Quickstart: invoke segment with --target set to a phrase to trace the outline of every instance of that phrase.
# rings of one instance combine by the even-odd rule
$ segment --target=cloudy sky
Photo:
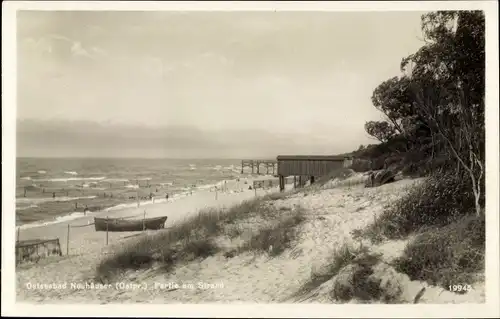
[[[384,80],[399,74],[399,64],[402,58],[422,47],[419,12],[145,12],[24,11],[18,13],[18,156],[139,156],[212,157],[273,156],[285,153],[335,154],[350,151],[361,144],[372,143],[362,127],[366,121],[381,118],[369,100],[374,88]]]

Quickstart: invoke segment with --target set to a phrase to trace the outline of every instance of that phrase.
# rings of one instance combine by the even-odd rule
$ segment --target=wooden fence
[[[58,238],[54,239],[48,239],[44,240],[40,239],[17,241],[15,249],[16,255],[16,264],[19,264],[23,262],[28,262],[30,261],[35,262],[42,258],[47,257],[53,255],[62,255],[59,239]]]
[[[38,239],[20,240],[21,232],[20,226],[17,230],[16,253],[16,265],[25,262],[35,262],[42,258],[43,258],[53,255],[63,256],[59,238],[49,239]],[[69,255],[71,231],[72,228],[78,228],[94,226],[94,222],[91,223],[78,225],[67,225],[66,244],[66,255]],[[146,217],[146,210],[144,213],[132,216],[120,217],[120,219],[124,219],[135,218],[141,216],[145,219]],[[106,230],[106,245],[109,245],[109,232]]]

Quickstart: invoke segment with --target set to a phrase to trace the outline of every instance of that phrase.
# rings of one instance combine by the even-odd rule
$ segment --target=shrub
[[[205,258],[218,252],[217,246],[211,241],[213,237],[222,232],[224,225],[247,217],[251,214],[261,210],[267,212],[261,199],[257,198],[243,202],[228,209],[206,209],[165,231],[161,231],[154,235],[144,237],[134,242],[129,242],[126,246],[107,258],[101,261],[96,270],[97,278],[101,281],[108,281],[122,272],[148,266],[155,262],[162,263],[167,269],[177,261],[188,261],[194,258]]]
[[[379,240],[384,237],[392,239],[400,238],[428,227],[439,227],[447,225],[474,210],[474,198],[470,189],[470,184],[469,179],[461,175],[455,175],[451,173],[436,173],[430,177],[423,183],[411,189],[409,193],[399,200],[391,207],[375,220],[376,221],[363,232],[374,240]]]
[[[472,215],[463,217],[455,222],[443,228],[433,229],[419,235],[407,246],[402,256],[395,261],[396,269],[401,272],[408,274],[412,280],[423,280],[433,285],[438,285],[446,289],[451,285],[465,285],[472,284],[474,280],[474,274],[481,270],[484,271],[485,237],[485,217]]]
[[[321,285],[337,275],[340,270],[351,263],[355,258],[362,254],[368,253],[368,248],[363,246],[355,247],[351,247],[347,244],[343,244],[343,245],[334,250],[328,259],[328,262],[325,267],[319,270],[312,270],[310,278],[291,296],[296,297],[303,296]]]

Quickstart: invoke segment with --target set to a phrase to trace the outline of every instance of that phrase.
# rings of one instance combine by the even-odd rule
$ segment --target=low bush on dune
[[[295,227],[305,221],[304,210],[300,207],[286,213],[281,209],[278,210],[285,215],[275,224],[261,229],[247,241],[243,245],[239,247],[238,252],[250,251],[259,252],[267,252],[271,256],[277,256],[289,248],[291,248],[291,243],[297,236],[297,231]]]
[[[185,220],[168,229],[151,236],[144,237],[137,241],[129,243],[126,247],[102,261],[97,268],[97,277],[102,281],[108,281],[123,271],[140,268],[158,262],[167,267],[181,260],[187,261],[194,258],[207,257],[219,251],[211,239],[222,231],[224,224],[230,223],[236,220],[246,218],[250,214],[259,210],[263,199],[257,198],[234,206],[227,210],[219,209],[206,209],[201,211],[196,215]]]
[[[342,246],[334,250],[329,257],[325,267],[319,269],[313,270],[310,277],[291,297],[298,297],[303,296],[317,288],[338,274],[341,269],[348,265],[358,256],[369,251],[367,247],[360,246],[356,247],[351,247],[345,243]]]
[[[412,280],[421,280],[426,281],[430,284],[440,286],[448,290],[450,285],[459,285],[464,286],[473,283],[475,274],[484,270],[485,254],[485,217],[473,215],[463,217],[447,226],[430,230],[419,235],[407,246],[402,256],[395,261],[396,269],[409,275]],[[458,292],[468,292],[463,290]]]
[[[414,280],[422,280],[434,285],[439,285],[446,289],[451,285],[462,285],[471,284],[476,273],[484,270],[485,234],[485,216],[476,216],[474,204],[474,196],[470,190],[469,179],[465,176],[449,173],[431,175],[427,180],[412,189],[403,197],[376,219],[374,223],[361,233],[376,242],[386,239],[400,239],[412,234],[416,236],[406,248],[402,256],[395,261],[395,267],[400,271],[407,274]],[[484,197],[480,200],[484,202]]]
[[[178,262],[188,262],[200,258],[205,258],[215,254],[221,250],[215,242],[216,237],[225,234],[226,225],[234,224],[253,215],[258,215],[267,219],[274,219],[285,214],[279,208],[266,204],[268,200],[261,198],[256,198],[231,207],[227,209],[207,209],[188,219],[154,235],[144,237],[134,242],[130,242],[122,249],[102,261],[98,266],[96,272],[96,280],[103,282],[109,282],[121,274],[129,270],[135,270],[151,266],[153,264],[159,264],[165,270],[169,270]],[[302,210],[297,209],[290,212],[288,218],[281,219],[272,230],[265,228],[255,235],[243,250],[268,250],[269,246],[273,245],[273,255],[285,249],[294,236],[294,231],[287,228],[297,224],[302,220]]]
[[[423,230],[430,227],[441,227],[449,224],[474,211],[474,198],[470,190],[469,179],[460,175],[456,175],[452,173],[436,173],[428,178],[421,184],[414,187],[404,196],[378,217],[373,224],[363,232],[375,242],[385,239],[398,239]]]

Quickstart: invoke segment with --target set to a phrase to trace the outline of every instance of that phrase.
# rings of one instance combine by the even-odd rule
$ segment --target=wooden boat
[[[95,230],[98,231],[121,232],[127,232],[149,230],[156,230],[163,229],[165,223],[167,219],[167,216],[158,217],[137,220],[128,220],[120,218],[94,218]]]

